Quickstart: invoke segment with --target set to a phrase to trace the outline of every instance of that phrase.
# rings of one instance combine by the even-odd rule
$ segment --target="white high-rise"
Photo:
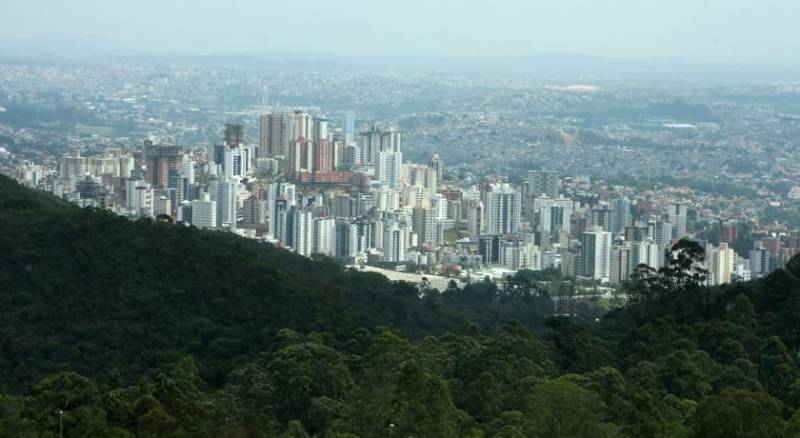
[[[335,229],[336,223],[334,218],[314,218],[314,224],[313,237],[314,241],[313,248],[313,253],[321,254],[329,256],[334,255],[335,243]]]
[[[126,207],[132,214],[145,217],[152,216],[153,212],[153,191],[149,183],[143,180],[128,180],[126,183]]]
[[[389,262],[400,262],[404,261],[404,256],[406,248],[406,243],[408,239],[408,229],[395,220],[390,220],[383,224],[382,249],[382,261]]]
[[[238,209],[238,196],[239,198],[238,183],[232,180],[226,181],[213,180],[209,186],[212,201],[216,201],[217,209],[216,219],[218,228],[235,229],[237,225]]]
[[[402,159],[402,152],[393,152],[385,151],[378,154],[378,162],[376,168],[376,175],[377,179],[392,189],[396,189],[400,187]]]
[[[412,211],[413,231],[419,236],[419,244],[430,243],[435,243],[437,240],[436,217],[436,210],[428,205],[414,208]]]
[[[436,210],[436,220],[447,220],[447,210],[448,202],[446,197],[443,194],[437,193],[430,196],[431,207]]]
[[[240,147],[226,148],[224,155],[223,174],[224,178],[240,180],[246,176],[249,170],[249,152],[246,148]]]
[[[194,164],[190,157],[184,156],[183,160],[180,167],[180,175],[186,177],[189,184],[194,184],[196,180]]]
[[[508,184],[504,183],[502,184],[492,184],[486,194],[485,212],[486,220],[486,230],[489,235],[501,235],[514,233],[518,232],[520,227],[521,205],[521,194]]]
[[[664,252],[664,246],[651,241],[646,241],[642,242],[630,242],[630,262],[629,269],[631,274],[635,268],[640,265],[645,265],[655,270],[657,270],[664,266],[665,257]]]
[[[215,201],[211,201],[207,196],[201,200],[195,200],[191,202],[192,217],[191,222],[195,227],[203,229],[215,228],[217,225],[217,206]]]
[[[583,232],[581,239],[581,261],[578,274],[584,278],[604,281],[608,281],[610,277],[610,261],[612,238],[611,233],[595,228],[595,230],[590,232]]]
[[[382,187],[375,192],[377,211],[392,212],[400,209],[400,193],[396,190],[391,189],[387,187]]]
[[[735,254],[733,249],[729,248],[727,243],[721,242],[719,247],[712,247],[708,252],[710,257],[708,258],[710,275],[709,282],[714,285],[718,285],[730,283],[734,269]]]
[[[297,254],[305,256],[310,256],[313,250],[314,236],[313,232],[314,228],[312,214],[310,211],[302,209],[293,209],[289,214],[291,222],[291,241],[287,242]]]

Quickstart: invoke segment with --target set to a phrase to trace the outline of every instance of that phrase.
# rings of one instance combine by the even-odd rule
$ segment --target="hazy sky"
[[[684,58],[690,60],[795,63],[800,59],[800,0],[392,0],[215,0],[0,0],[0,40],[55,34],[104,36],[138,51],[187,51],[203,53],[277,52],[288,53],[384,54],[402,53],[469,56],[539,54],[579,54],[632,58]]]

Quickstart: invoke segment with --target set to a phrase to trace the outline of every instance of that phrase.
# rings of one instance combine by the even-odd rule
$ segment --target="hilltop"
[[[489,282],[441,292],[422,289],[378,275],[347,270],[328,259],[309,260],[271,246],[225,234],[147,221],[130,221],[104,211],[78,208],[0,176],[0,394],[0,436],[56,436],[61,409],[66,436],[251,437],[355,437],[390,436],[449,437],[791,437],[800,436],[800,330],[800,258],[762,280],[710,288],[700,285],[690,262],[701,255],[689,241],[681,241],[675,250],[686,258],[676,259],[660,272],[640,272],[626,290],[630,302],[594,323],[547,315],[553,303],[522,276],[499,288]]]

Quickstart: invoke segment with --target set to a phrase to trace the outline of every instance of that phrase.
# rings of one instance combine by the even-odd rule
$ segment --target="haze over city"
[[[795,64],[800,58],[800,41],[796,33],[796,18],[800,13],[800,3],[789,0],[750,1],[746,0],[627,0],[598,2],[594,0],[538,1],[513,0],[485,1],[436,1],[414,0],[399,2],[356,0],[337,1],[309,0],[300,4],[276,1],[236,0],[224,2],[201,0],[145,0],[133,2],[93,0],[6,0],[0,6],[4,26],[0,26],[0,47],[24,47],[32,41],[74,41],[88,44],[87,37],[102,40],[94,44],[109,44],[126,53],[164,54],[177,52],[202,54],[261,53],[300,54],[373,55],[407,54],[464,57],[482,57],[556,54],[585,55],[618,58],[658,59],[671,58],[697,62]]]

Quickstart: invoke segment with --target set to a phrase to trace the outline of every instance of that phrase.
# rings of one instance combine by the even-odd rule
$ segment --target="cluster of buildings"
[[[352,262],[399,270],[417,269],[463,279],[490,277],[501,278],[519,270],[559,269],[567,277],[618,285],[628,280],[640,264],[656,270],[664,266],[666,250],[681,237],[694,237],[689,225],[690,206],[678,200],[642,210],[626,195],[613,195],[605,199],[589,198],[567,188],[556,171],[532,170],[520,184],[488,179],[473,183],[446,178],[444,162],[436,153],[425,163],[414,163],[403,160],[403,136],[401,130],[374,127],[358,132],[347,116],[334,121],[302,111],[276,111],[260,116],[258,142],[247,142],[243,124],[226,124],[221,144],[191,149],[145,141],[140,149],[108,148],[98,155],[85,157],[76,148],[61,158],[57,172],[31,163],[19,168],[18,177],[31,185],[45,187],[57,195],[81,205],[109,209],[132,218],[146,217],[208,229],[222,230],[273,243],[305,256],[324,255]],[[726,226],[717,245],[704,241],[709,285],[759,277],[769,272],[784,249],[782,240],[767,236],[758,240],[747,254],[737,254],[730,245],[736,238],[736,227]]]

